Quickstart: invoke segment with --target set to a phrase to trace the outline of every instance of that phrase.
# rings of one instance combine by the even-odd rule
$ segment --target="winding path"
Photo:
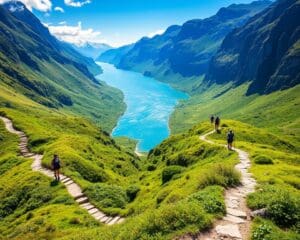
[[[216,222],[213,229],[207,233],[203,233],[199,235],[193,239],[204,240],[218,240],[222,239],[235,240],[244,240],[249,239],[249,236],[251,224],[250,210],[246,207],[246,196],[250,193],[254,192],[255,190],[256,181],[248,171],[251,165],[248,153],[239,149],[235,148],[234,151],[238,152],[238,157],[240,161],[235,167],[241,174],[241,185],[235,188],[226,189],[225,193],[226,215],[223,219]],[[204,135],[200,136],[200,140],[204,141],[211,144],[223,146],[223,145],[214,143],[213,141],[207,139],[207,136],[212,134],[216,131],[212,131]]]
[[[91,216],[98,221],[106,224],[111,225],[124,221],[124,219],[119,216],[111,217],[106,215],[92,204],[90,203],[88,198],[82,191],[79,185],[75,183],[72,179],[66,176],[61,174],[60,177],[61,181],[67,189],[69,193],[80,206],[81,207],[88,211]],[[19,148],[22,156],[33,159],[33,162],[31,166],[32,170],[40,172],[49,177],[54,179],[54,175],[52,171],[43,167],[42,166],[42,161],[43,155],[33,153],[29,151],[28,146],[28,138],[24,132],[15,129],[11,120],[5,117],[0,117],[0,118],[4,123],[7,130],[11,133],[18,135],[20,139]]]

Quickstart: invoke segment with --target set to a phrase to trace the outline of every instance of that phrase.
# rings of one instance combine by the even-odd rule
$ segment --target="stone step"
[[[82,193],[81,188],[75,183],[73,183],[69,185],[66,185],[66,187],[71,196],[73,196],[73,198],[75,198],[81,195],[82,195]]]
[[[94,208],[96,207],[88,202],[85,203],[81,204],[80,204],[84,209],[89,210]],[[83,205],[83,204],[89,204],[84,206]]]
[[[63,183],[67,182],[71,180],[71,178],[67,177],[62,180]]]
[[[217,233],[220,238],[221,240],[222,238],[220,237],[228,237],[236,239],[242,239],[242,237],[238,227],[238,225],[233,224],[229,224],[227,225],[219,225],[215,228]]]
[[[80,204],[85,203],[89,202],[88,201],[88,198],[86,197],[82,197],[77,199],[76,198],[76,202]]]
[[[99,210],[97,208],[93,208],[89,210],[88,211],[89,214],[93,214],[97,212]]]
[[[110,217],[105,216],[99,219],[99,221],[103,223],[105,223],[108,219]]]
[[[112,217],[108,217],[108,219],[104,222],[107,224],[108,224],[114,219]]]
[[[118,224],[123,222],[125,219],[124,218],[120,218],[116,223]]]
[[[82,194],[76,197],[73,198],[76,200],[80,198],[85,197],[85,194],[82,193]]]
[[[245,220],[241,218],[230,215],[226,215],[223,219],[223,220],[234,223],[238,224],[243,223],[245,223]]]
[[[74,183],[74,181],[72,179],[66,182],[64,182],[64,185],[69,185]]]
[[[27,158],[32,157],[36,154],[30,153],[26,153],[22,155]]]
[[[109,222],[108,225],[112,225],[117,223],[120,218],[120,216],[116,216],[118,217],[114,217],[112,220],[112,221]]]
[[[226,209],[227,213],[227,214],[237,217],[239,217],[245,219],[247,218],[247,214],[245,212],[238,210],[230,208],[228,208]]]
[[[100,220],[101,218],[105,217],[105,214],[99,211],[98,211],[93,214],[92,215],[96,220]]]

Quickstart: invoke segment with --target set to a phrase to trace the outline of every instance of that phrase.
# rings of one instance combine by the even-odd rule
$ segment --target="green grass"
[[[0,228],[0,238],[9,239],[34,239],[39,238],[50,239],[55,237],[64,236],[68,231],[77,229],[86,229],[101,225],[93,219],[82,209],[80,209],[61,184],[56,185],[51,183],[50,179],[39,173],[32,171],[30,167],[32,159],[26,159],[17,155],[17,145],[18,141],[17,136],[7,133],[1,120],[0,125],[0,179],[0,219],[1,223]],[[77,219],[76,224],[71,220]]]
[[[254,223],[253,230],[252,239],[278,239],[286,233],[284,239],[299,239],[300,209],[300,194],[299,190],[300,174],[299,149],[297,142],[286,138],[278,134],[270,133],[266,130],[247,124],[236,121],[228,120],[223,120],[223,127],[220,134],[216,133],[209,137],[220,143],[225,144],[226,134],[229,129],[233,129],[236,137],[235,146],[244,149],[249,152],[252,165],[250,170],[253,174],[258,183],[257,191],[249,195],[247,199],[247,203],[250,208],[254,210],[263,208],[267,208],[267,220],[257,220],[259,224]]]
[[[233,89],[229,83],[228,85],[220,85],[211,87],[201,94],[194,95],[189,99],[180,103],[176,108],[170,119],[170,125],[172,133],[179,133],[187,130],[196,124],[203,121],[208,121],[211,114],[219,115],[223,119],[235,119],[243,122],[248,123],[267,130],[271,133],[277,133],[283,136],[287,139],[293,140],[299,147],[300,143],[300,128],[299,111],[300,99],[298,96],[300,85],[283,91],[279,91],[266,95],[258,95],[244,96],[249,85],[245,84]]]

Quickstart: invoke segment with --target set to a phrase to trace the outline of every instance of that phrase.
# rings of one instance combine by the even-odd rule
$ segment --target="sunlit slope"
[[[208,120],[211,114],[219,115],[223,119],[230,118],[253,124],[254,125],[284,135],[285,137],[294,139],[299,144],[299,125],[300,121],[299,110],[300,100],[299,95],[300,87],[298,86],[287,90],[279,91],[266,95],[257,95],[245,96],[249,84],[245,84],[233,89],[230,85],[218,86],[214,86],[204,93],[190,98],[191,99],[179,105],[171,117],[170,122],[171,128],[174,133],[183,131],[184,130],[203,120]]]
[[[8,3],[0,6],[0,65],[1,89],[0,93],[2,106],[13,107],[13,102],[18,100],[6,94],[8,91],[19,93],[36,102],[53,109],[62,109],[76,113],[99,122],[102,127],[108,130],[112,129],[116,123],[117,119],[123,111],[125,106],[122,102],[122,96],[121,92],[107,86],[103,83],[98,82],[89,71],[87,64],[96,65],[92,61],[88,62],[82,61],[87,59],[68,47],[59,42],[49,33],[48,29],[44,27],[36,17],[20,3]],[[16,11],[11,11],[10,4],[14,4],[18,7]]]

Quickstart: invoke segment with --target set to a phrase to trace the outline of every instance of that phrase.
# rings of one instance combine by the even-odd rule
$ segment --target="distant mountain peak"
[[[25,5],[21,2],[17,1],[10,1],[8,2],[3,4],[3,6],[11,12],[13,13],[16,12],[22,12],[26,9]]]

